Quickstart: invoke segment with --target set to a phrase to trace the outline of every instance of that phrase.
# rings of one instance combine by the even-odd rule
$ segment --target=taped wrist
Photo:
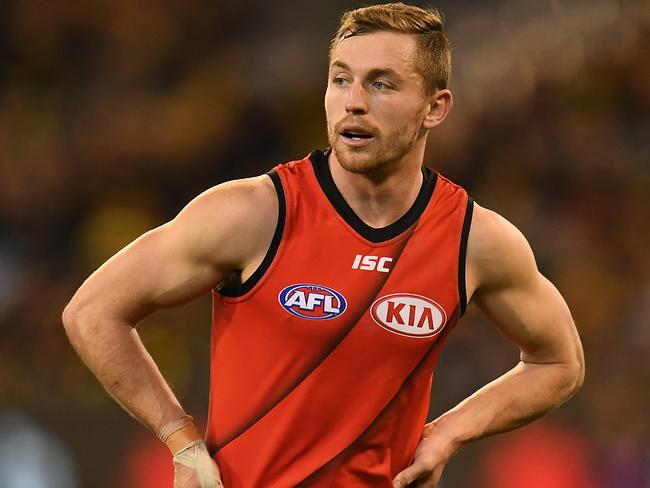
[[[159,429],[156,434],[161,441],[165,443],[174,456],[199,441],[203,442],[203,437],[194,424],[193,417],[187,415],[170,422]]]
[[[173,458],[173,462],[194,470],[200,483],[200,488],[224,488],[220,478],[220,474],[216,465],[210,456],[203,440],[198,440],[191,443],[179,452]]]

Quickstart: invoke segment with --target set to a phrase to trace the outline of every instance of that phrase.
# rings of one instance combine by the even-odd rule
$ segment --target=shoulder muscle
[[[90,276],[77,292],[68,306],[75,310],[86,310],[96,314],[108,314],[122,317],[135,324],[153,310],[179,305],[199,296],[218,284],[232,271],[242,268],[268,247],[277,221],[278,205],[274,187],[268,175],[255,178],[235,181],[217,186],[196,197],[171,221],[146,233],[120,251]]]
[[[536,279],[538,272],[533,253],[527,241],[523,235],[514,225],[498,214],[475,204],[474,212],[469,236],[467,253],[469,280],[474,285],[471,289],[478,292],[521,285]]]
[[[468,244],[468,266],[475,291],[473,299],[505,336],[510,338],[522,350],[522,360],[539,363],[562,362],[581,365],[581,350],[578,336],[567,305],[555,287],[538,271],[532,251],[524,236],[507,220],[495,213],[477,206],[475,212]]]
[[[184,241],[184,251],[194,260],[215,266],[224,272],[242,268],[264,248],[268,247],[277,222],[278,210],[277,196],[273,184],[267,175],[258,177],[232,181],[213,187],[195,198],[167,225],[170,238]]]

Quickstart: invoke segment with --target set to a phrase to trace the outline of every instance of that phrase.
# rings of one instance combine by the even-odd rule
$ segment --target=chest
[[[453,253],[443,253],[443,242],[435,243],[435,237],[416,226],[398,238],[381,245],[366,242],[340,229],[319,226],[317,232],[296,232],[286,236],[264,288],[263,296],[259,297],[265,316],[273,317],[289,340],[295,338],[303,344],[314,341],[331,341],[355,327],[360,341],[376,344],[378,340],[411,348],[428,347],[445,326],[458,304],[456,270]]]

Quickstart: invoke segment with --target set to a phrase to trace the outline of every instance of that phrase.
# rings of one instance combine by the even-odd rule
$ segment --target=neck
[[[381,174],[358,174],[347,171],[340,164],[333,150],[329,156],[329,164],[332,177],[336,186],[348,204],[360,219],[371,227],[380,228],[388,226],[404,215],[414,203],[422,187],[423,179],[421,168],[424,154],[424,144],[417,152],[416,148],[386,171]]]

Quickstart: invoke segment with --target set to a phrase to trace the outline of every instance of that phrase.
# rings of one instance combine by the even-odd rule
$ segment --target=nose
[[[363,87],[360,83],[352,83],[349,90],[347,92],[345,107],[346,112],[356,115],[360,114],[364,114],[368,112],[367,94]]]

